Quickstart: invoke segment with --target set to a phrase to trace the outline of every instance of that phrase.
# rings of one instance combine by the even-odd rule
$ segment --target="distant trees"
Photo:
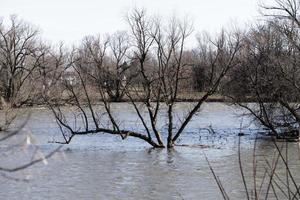
[[[36,87],[38,88],[34,103],[46,104],[45,101],[50,101],[55,104],[62,104],[68,100],[64,98],[63,90],[64,91],[63,87],[66,83],[71,84],[77,84],[78,82],[73,75],[73,71],[69,69],[73,63],[73,51],[66,48],[63,43],[60,43],[58,47],[48,47],[46,53],[42,58],[40,62],[39,66],[36,70],[37,78],[35,81]],[[47,100],[45,98],[47,96]]]
[[[10,17],[10,22],[9,26],[4,26],[3,22],[0,25],[0,93],[3,98],[7,102],[11,103],[12,105],[19,106],[27,102],[34,93],[35,89],[33,85],[29,83],[36,78],[33,77],[35,76],[34,71],[39,65],[40,60],[44,56],[45,52],[45,48],[40,42],[38,38],[38,31],[30,25],[20,20],[14,16]]]
[[[130,82],[132,74],[128,73],[130,66],[126,63],[128,62],[129,38],[126,32],[118,32],[112,35],[102,38],[99,35],[98,37],[90,36],[85,38],[80,46],[75,53],[76,54],[75,59],[74,65],[77,65],[78,70],[85,74],[84,77],[90,79],[90,86],[95,87],[100,87],[104,89],[106,94],[108,95],[111,101],[121,101],[125,94],[125,90]]]
[[[99,86],[104,90],[105,96],[109,96],[109,101],[117,102],[130,100],[125,93],[129,90],[137,95],[131,97],[136,100],[147,98],[132,90],[134,84],[140,90],[146,90],[145,81],[150,74],[155,75],[155,71],[161,68],[167,77],[173,77],[165,82],[166,86],[176,88],[164,88],[178,95],[178,89],[182,92],[193,91],[205,91],[210,84],[209,78],[210,74],[209,69],[204,63],[206,58],[199,51],[200,47],[192,50],[183,49],[180,45],[184,44],[186,38],[182,39],[190,34],[191,30],[187,30],[187,23],[178,26],[178,20],[172,18],[168,26],[163,27],[158,19],[144,20],[146,30],[138,30],[143,27],[136,27],[138,22],[138,16],[134,19],[128,17],[131,34],[120,32],[103,37],[97,36],[91,36],[85,37],[80,45],[71,49],[66,49],[62,43],[57,47],[52,47],[43,43],[39,37],[38,30],[31,25],[13,16],[8,25],[1,23],[0,58],[0,96],[7,102],[17,107],[44,103],[43,94],[51,92],[51,99],[59,104],[63,104],[68,98],[60,98],[62,93],[62,86],[70,83],[80,85],[80,79],[75,68],[86,75],[82,78],[87,80],[87,90],[96,90]],[[176,62],[184,63],[183,69],[177,74]],[[176,58],[174,52],[178,50],[180,55]],[[93,95],[95,98],[102,99],[102,97]],[[179,33],[185,29],[186,33]],[[174,81],[174,77],[181,81]],[[154,75],[152,79],[156,80]]]
[[[125,32],[117,32],[110,37],[110,44],[109,44],[112,56],[111,62],[112,66],[112,68],[110,71],[112,79],[108,82],[107,92],[110,97],[111,101],[121,101],[123,98],[127,89],[135,75],[135,74],[129,72],[131,65],[129,65],[128,60],[129,60],[128,56],[128,52],[130,48],[130,44],[129,35]],[[112,90],[108,89],[110,88],[114,89]]]

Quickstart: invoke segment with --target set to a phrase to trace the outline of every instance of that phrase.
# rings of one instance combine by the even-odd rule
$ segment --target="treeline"
[[[206,91],[213,82],[214,77],[220,72],[221,58],[227,56],[232,40],[240,40],[241,34],[222,31],[213,44],[208,35],[198,36],[196,48],[186,48],[186,41],[193,31],[192,25],[188,22],[173,18],[165,25],[157,19],[148,17],[144,10],[140,11],[136,10],[133,14],[135,19],[128,19],[131,32],[122,31],[109,35],[86,36],[77,47],[68,48],[62,43],[57,46],[49,45],[42,40],[37,29],[33,26],[14,16],[10,18],[10,23],[6,25],[2,23],[0,27],[0,94],[6,102],[16,107],[24,105],[44,104],[43,94],[51,92],[53,100],[61,97],[68,85],[81,87],[81,78],[88,81],[86,87],[90,90],[96,90],[99,85],[104,88],[111,101],[128,101],[125,92],[139,87],[140,93],[144,91],[143,85],[145,81],[143,73],[151,74],[157,78],[161,70],[165,72],[164,76],[169,76],[168,86],[176,84],[172,78],[180,75],[179,93],[202,92]],[[138,20],[148,20],[139,22],[146,27],[135,27]],[[143,50],[142,55],[137,55],[136,49]],[[222,49],[222,55],[216,55],[217,50]],[[140,62],[144,63],[143,70],[139,69]],[[182,68],[177,75],[177,64]],[[214,65],[212,71],[210,65]],[[213,60],[215,56],[218,60]],[[79,71],[82,77],[79,77]]]
[[[168,146],[172,146],[202,104],[215,94],[221,95],[232,102],[238,104],[248,110],[258,123],[277,134],[279,126],[293,130],[298,127],[300,120],[298,103],[300,90],[299,85],[300,74],[299,61],[300,44],[299,37],[299,2],[295,0],[276,0],[272,6],[262,6],[265,14],[264,21],[252,26],[246,30],[222,30],[218,36],[211,37],[205,34],[199,35],[194,48],[187,48],[185,44],[193,31],[193,25],[187,20],[172,18],[164,22],[159,19],[147,15],[145,10],[134,10],[129,13],[127,19],[129,31],[103,36],[86,36],[79,45],[68,50],[63,44],[54,47],[43,42],[35,28],[16,17],[11,17],[9,25],[0,24],[0,94],[5,102],[17,107],[27,104],[44,104],[50,106],[60,124],[71,133],[70,140],[64,136],[67,144],[76,133],[83,134],[74,130],[64,121],[63,113],[57,106],[61,104],[75,105],[81,113],[85,132],[105,132],[125,136],[129,135],[143,139],[153,146],[164,146],[156,125],[156,120],[162,103],[167,104],[168,126]],[[131,103],[145,128],[147,136],[129,131],[121,130],[109,106],[110,102],[123,101],[125,100]],[[176,131],[174,131],[173,119],[175,103],[188,93],[194,95],[195,107],[190,110]],[[99,128],[99,120],[92,106],[103,101],[105,111],[113,129]],[[148,126],[137,105],[137,101],[143,102],[148,109],[151,126]],[[96,129],[90,130],[89,114]],[[250,106],[244,102],[256,102],[259,106]],[[155,134],[156,142],[152,139],[151,134]]]
[[[49,92],[54,85],[57,92],[53,97],[61,97],[62,91],[66,84],[80,85],[80,79],[75,69],[79,69],[85,75],[84,79],[89,79],[88,88],[93,89],[99,84],[104,88],[111,101],[129,100],[124,93],[139,85],[142,92],[143,76],[138,66],[141,59],[145,60],[144,73],[151,73],[156,77],[160,67],[167,70],[166,76],[176,76],[176,66],[179,62],[183,66],[178,75],[180,75],[179,93],[204,92],[210,88],[214,78],[219,74],[225,59],[229,59],[232,50],[236,50],[235,63],[217,89],[218,94],[235,98],[241,101],[256,101],[257,89],[263,101],[275,101],[278,97],[287,98],[291,101],[298,101],[297,89],[299,41],[297,18],[293,20],[290,16],[269,17],[262,23],[254,25],[247,30],[222,30],[218,36],[211,37],[205,34],[198,35],[194,48],[186,48],[186,41],[193,31],[192,24],[186,21],[173,18],[165,25],[158,19],[149,17],[142,11],[134,16],[143,18],[146,27],[136,27],[142,30],[133,30],[136,21],[128,19],[130,31],[121,31],[111,35],[99,36],[86,36],[79,45],[70,49],[61,44],[57,46],[51,46],[42,41],[37,29],[14,16],[10,18],[9,25],[0,24],[0,94],[6,102],[10,102],[15,106],[21,106],[27,104],[43,103],[42,96],[45,91]],[[143,46],[144,50],[143,58],[139,58],[135,51]],[[135,41],[136,37],[146,37],[139,40]],[[174,85],[171,79],[168,85]]]

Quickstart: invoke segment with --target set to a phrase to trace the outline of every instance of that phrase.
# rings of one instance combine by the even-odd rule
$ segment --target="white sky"
[[[177,15],[182,17],[187,15],[194,20],[195,33],[205,31],[213,33],[233,23],[237,23],[241,25],[254,20],[259,16],[258,9],[258,0],[0,0],[0,16],[6,19],[12,14],[15,14],[26,21],[38,26],[41,30],[43,38],[49,41],[56,42],[63,41],[69,44],[77,42],[87,35],[96,34],[111,33],[118,30],[127,30],[127,25],[125,19],[126,13],[131,9],[135,7],[141,7],[146,8],[149,14],[154,14],[164,16],[170,16]]]

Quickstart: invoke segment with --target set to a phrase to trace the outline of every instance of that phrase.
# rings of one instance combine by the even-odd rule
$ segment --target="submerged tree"
[[[243,41],[245,49],[242,50],[241,59],[241,66],[237,68],[230,75],[231,79],[227,86],[227,91],[235,102],[247,110],[259,124],[263,126],[277,136],[281,135],[294,137],[299,135],[300,116],[299,115],[299,91],[298,83],[300,79],[299,57],[300,53],[299,42],[299,29],[300,27],[298,22],[299,2],[295,0],[276,0],[274,6],[263,6],[266,15],[268,20],[267,22],[251,29],[244,37]],[[246,100],[256,102],[256,106],[246,103],[240,103]]]
[[[189,123],[209,96],[213,95],[219,88],[220,84],[229,70],[239,63],[237,57],[240,47],[240,34],[227,34],[224,30],[216,40],[201,44],[195,51],[203,61],[200,65],[209,71],[208,83],[202,95],[185,115],[183,118],[179,118],[176,113],[175,108],[179,92],[183,88],[192,66],[190,62],[185,56],[185,47],[187,38],[191,35],[193,29],[190,23],[173,18],[165,25],[160,21],[147,16],[145,10],[133,10],[128,17],[131,34],[130,48],[122,45],[123,39],[118,36],[111,45],[117,70],[122,62],[125,55],[130,58],[131,77],[122,90],[135,112],[143,127],[144,131],[138,131],[123,127],[121,120],[116,111],[112,109],[110,92],[106,88],[110,85],[103,85],[103,72],[108,68],[107,55],[107,49],[108,43],[99,39],[89,50],[82,52],[82,48],[77,49],[73,54],[72,66],[73,72],[79,84],[75,85],[65,82],[65,93],[76,108],[74,120],[67,116],[64,109],[47,102],[53,112],[62,132],[64,142],[58,143],[70,143],[74,136],[96,133],[106,133],[119,136],[125,139],[130,136],[143,140],[154,147],[166,147],[171,148],[182,134]],[[167,117],[167,128],[166,135],[161,135],[160,129],[157,122],[163,114]],[[121,75],[117,73],[117,81]],[[175,117],[177,121],[181,124],[175,123]],[[166,144],[163,136],[166,136]]]

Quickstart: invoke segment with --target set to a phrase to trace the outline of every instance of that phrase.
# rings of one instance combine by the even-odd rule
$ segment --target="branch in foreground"
[[[0,167],[0,171],[9,172],[14,172],[18,171],[23,170],[36,164],[40,162],[44,161],[52,156],[61,149],[62,146],[59,146],[59,147],[55,149],[55,150],[43,157],[35,160],[31,161],[30,162],[23,165],[17,167],[11,168]]]

